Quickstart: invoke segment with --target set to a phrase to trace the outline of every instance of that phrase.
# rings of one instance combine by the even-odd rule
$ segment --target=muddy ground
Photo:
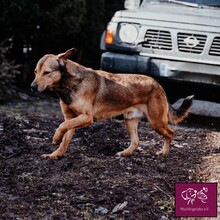
[[[220,126],[219,121],[201,117],[195,121],[192,115],[179,126],[172,127],[175,131],[175,137],[172,143],[172,149],[168,158],[164,159],[155,155],[163,144],[163,138],[153,131],[145,121],[140,122],[139,131],[141,148],[129,158],[115,157],[116,153],[129,145],[129,139],[121,119],[113,119],[103,122],[97,122],[88,128],[78,130],[65,156],[55,161],[41,158],[41,154],[49,153],[56,149],[51,143],[54,131],[62,120],[62,116],[56,99],[47,97],[33,97],[22,93],[21,98],[9,103],[0,104],[0,219],[75,219],[104,219],[129,219],[160,220],[173,219],[175,215],[174,208],[174,191],[175,183],[182,182],[213,181],[219,181],[214,168],[218,166],[220,160],[219,158]]]

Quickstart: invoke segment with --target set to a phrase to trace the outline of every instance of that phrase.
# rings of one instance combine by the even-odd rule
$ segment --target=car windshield
[[[220,7],[220,0],[143,0],[142,6],[144,6],[148,3],[167,2],[165,3],[167,3],[183,5],[195,7],[204,6],[216,7]]]

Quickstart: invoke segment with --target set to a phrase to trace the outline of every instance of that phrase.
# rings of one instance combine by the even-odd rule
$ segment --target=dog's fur
[[[152,128],[165,137],[165,142],[164,147],[157,153],[166,156],[170,150],[170,146],[174,133],[168,126],[168,122],[176,124],[182,121],[187,115],[192,102],[193,96],[187,97],[182,104],[177,110],[173,109],[171,105],[168,104],[166,95],[162,87],[152,78],[147,76],[135,74],[114,74],[98,70],[93,70],[80,65],[68,59],[74,53],[74,49],[70,49],[64,53],[57,55],[48,54],[42,57],[38,62],[35,71],[35,78],[31,85],[31,89],[36,92],[41,92],[47,89],[55,91],[60,96],[60,104],[65,120],[58,128],[55,133],[53,139],[53,144],[60,144],[59,148],[51,154],[44,154],[43,157],[52,159],[56,159],[65,153],[76,129],[89,126],[93,123],[94,119],[107,119],[122,114],[124,115],[125,122],[131,141],[130,147],[117,154],[125,157],[131,155],[139,145],[138,130],[138,123],[143,116],[146,116]]]

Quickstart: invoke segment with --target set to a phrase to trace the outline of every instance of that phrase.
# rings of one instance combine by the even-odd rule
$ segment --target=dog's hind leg
[[[174,133],[172,129],[170,129],[167,125],[166,127],[158,128],[160,129],[156,128],[155,130],[159,133],[165,137],[165,142],[161,150],[156,153],[157,155],[161,155],[166,157],[169,153],[171,144],[171,142],[173,138]]]
[[[173,130],[168,127],[168,106],[165,98],[163,97],[165,96],[157,96],[156,94],[154,98],[153,94],[154,95],[153,93],[152,96],[150,100],[148,101],[147,110],[145,113],[148,120],[148,121],[153,129],[160,134],[165,138],[165,142],[162,148],[157,154],[158,155],[162,154],[163,156],[167,156],[170,150],[171,141],[172,141],[174,133]]]
[[[165,142],[161,150],[156,153],[157,155],[161,155],[166,156],[169,154],[171,142],[173,138],[174,133],[173,130],[168,127],[168,121],[163,121],[158,115],[158,118],[154,119],[148,117],[148,121],[153,129],[160,134],[165,138]]]
[[[125,124],[128,131],[128,133],[130,137],[131,141],[130,146],[126,149],[122,151],[117,153],[117,155],[127,157],[131,155],[136,149],[139,145],[138,130],[138,124],[140,120],[140,118],[135,118],[129,119],[125,118]]]

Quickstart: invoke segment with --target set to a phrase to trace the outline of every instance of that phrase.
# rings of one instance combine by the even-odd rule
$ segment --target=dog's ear
[[[67,60],[68,58],[74,54],[77,50],[74,48],[72,48],[68,50],[64,53],[58,55],[58,58],[61,59]]]

